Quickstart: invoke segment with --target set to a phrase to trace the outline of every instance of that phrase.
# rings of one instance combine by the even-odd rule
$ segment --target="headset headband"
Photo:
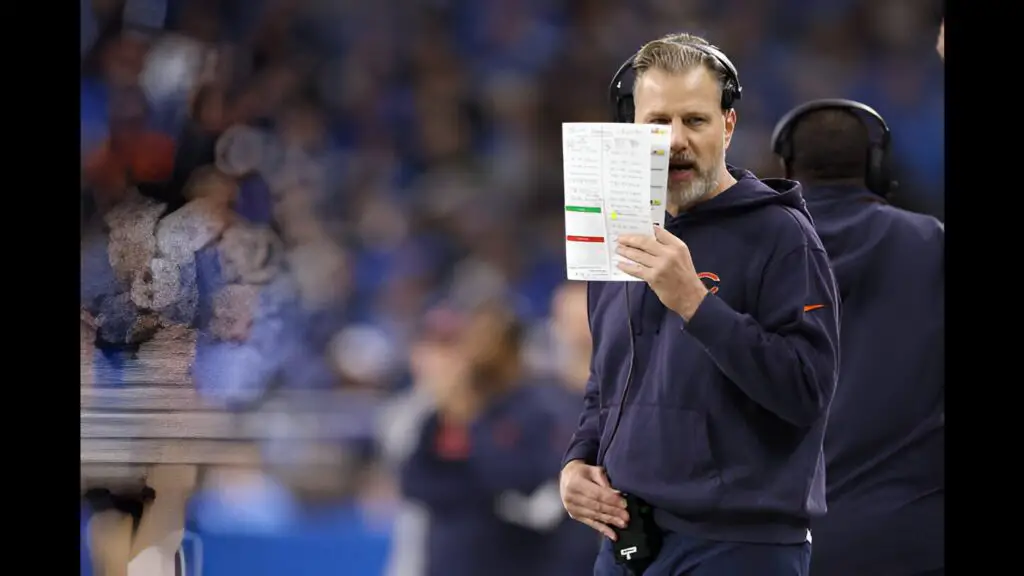
[[[791,140],[794,128],[803,117],[813,112],[830,109],[852,112],[868,130],[869,143],[866,182],[868,189],[885,198],[897,184],[892,180],[889,153],[891,137],[888,125],[879,113],[870,106],[853,100],[837,98],[811,100],[794,108],[785,114],[776,125],[771,136],[771,150],[782,159],[786,170],[786,178],[791,177],[791,165],[794,154]],[[872,131],[865,120],[866,118],[877,127],[876,135],[871,135]]]
[[[788,140],[795,125],[802,117],[812,112],[828,109],[845,110],[861,113],[865,116],[872,118],[880,129],[881,133],[876,143],[882,146],[887,146],[890,138],[890,130],[885,121],[877,111],[865,104],[853,100],[837,98],[829,98],[810,101],[800,105],[787,112],[779,121],[774,128],[771,139],[771,148],[778,155],[780,145]]]
[[[722,90],[722,97],[721,106],[723,110],[731,109],[742,96],[742,88],[739,82],[737,69],[725,54],[714,45],[682,42],[673,42],[678,45],[694,48],[718,62],[725,71],[726,78]],[[626,116],[626,107],[631,113],[633,101],[632,86],[624,87],[623,82],[625,76],[632,69],[636,58],[642,48],[620,65],[609,85],[609,101],[611,105],[614,119],[619,122],[631,122],[632,118]]]

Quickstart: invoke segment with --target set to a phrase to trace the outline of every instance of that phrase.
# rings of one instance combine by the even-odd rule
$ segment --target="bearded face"
[[[703,164],[695,154],[684,152],[674,152],[670,159],[668,183],[668,203],[679,207],[688,207],[698,203],[715,190],[718,186],[718,175],[722,169],[724,157],[720,151],[718,156],[705,159]]]
[[[646,70],[638,80],[634,90],[636,109],[634,121],[638,123],[668,125],[672,128],[670,167],[668,178],[668,208],[670,212],[687,209],[715,192],[719,186],[719,179],[724,172],[725,154],[735,126],[736,117],[733,110],[721,110],[721,87],[717,77],[702,65],[683,71],[671,72],[657,68]]]

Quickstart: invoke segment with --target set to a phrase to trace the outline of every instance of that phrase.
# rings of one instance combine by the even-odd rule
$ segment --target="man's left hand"
[[[622,271],[647,283],[665,306],[678,314],[688,321],[706,296],[707,290],[697,275],[688,246],[682,240],[660,227],[654,226],[654,237],[647,236],[627,235],[619,236],[617,253],[633,262],[620,261],[617,266]]]

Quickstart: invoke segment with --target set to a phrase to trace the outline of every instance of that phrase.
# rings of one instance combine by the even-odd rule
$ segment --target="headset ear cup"
[[[618,105],[618,114],[617,121],[623,123],[633,123],[635,115],[634,100],[633,95],[625,95],[620,97]]]
[[[884,194],[886,198],[892,196],[898,187],[896,176],[892,162],[892,156],[887,146],[882,146],[879,150],[880,157],[879,164],[880,179],[882,180]]]
[[[786,126],[781,132],[776,145],[776,153],[782,160],[785,171],[785,178],[792,178],[792,165],[793,157],[791,143],[789,137],[789,126]]]
[[[739,92],[736,85],[732,81],[728,81],[723,88],[721,106],[723,110],[728,110],[733,108],[737,100],[739,100]]]
[[[869,146],[867,173],[865,177],[867,187],[876,194],[883,197],[887,196],[888,188],[886,162],[884,149],[876,145]]]
[[[779,163],[783,170],[783,178],[788,179],[792,179],[792,169],[791,162],[780,156],[777,156]]]

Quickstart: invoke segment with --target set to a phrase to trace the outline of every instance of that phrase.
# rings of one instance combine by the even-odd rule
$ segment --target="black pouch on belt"
[[[616,562],[625,567],[635,576],[641,576],[647,568],[654,560],[660,550],[662,542],[662,534],[660,529],[655,523],[653,517],[653,509],[641,499],[633,495],[622,494],[626,501],[629,520],[627,527],[623,529],[614,528],[617,538],[613,545]]]

